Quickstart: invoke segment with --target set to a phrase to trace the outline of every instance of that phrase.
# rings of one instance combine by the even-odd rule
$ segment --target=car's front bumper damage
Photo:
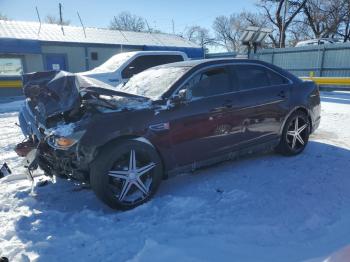
[[[86,163],[77,157],[76,146],[75,146],[69,150],[56,150],[51,147],[46,143],[39,143],[37,159],[39,167],[47,174],[51,176],[53,175],[61,177],[70,177],[82,181],[86,181],[88,178],[87,171],[88,173],[88,167]]]
[[[53,148],[44,140],[38,141],[37,143],[29,142],[32,140],[27,140],[17,145],[15,150],[19,156],[25,157],[24,163],[24,167],[29,169],[30,173],[39,167],[44,171],[45,175],[50,176],[66,177],[85,182],[89,181],[88,180],[88,174],[89,164],[84,160],[87,158],[78,157],[77,150],[77,146],[73,147],[68,150],[58,150]],[[25,152],[20,149],[24,143],[33,145],[30,147],[26,147]]]
[[[78,142],[67,149],[61,150],[52,146],[49,140],[52,139],[53,128],[49,129],[42,124],[38,122],[31,110],[27,102],[22,108],[19,117],[20,126],[24,135],[28,139],[16,145],[15,152],[22,157],[27,157],[24,161],[24,165],[30,173],[39,167],[44,171],[46,175],[51,176],[70,177],[77,180],[84,181],[88,181],[88,164],[85,156],[84,151],[79,150],[80,146]]]

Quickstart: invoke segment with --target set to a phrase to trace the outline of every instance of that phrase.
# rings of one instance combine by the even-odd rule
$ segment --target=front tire
[[[96,159],[92,164],[90,172],[90,180],[91,186],[96,195],[107,205],[114,209],[128,210],[141,205],[151,199],[156,192],[162,180],[163,174],[163,169],[161,160],[156,150],[152,145],[136,140],[127,140],[110,144],[101,150]]]
[[[287,156],[294,156],[299,154],[303,152],[308,143],[309,139],[310,131],[310,123],[308,117],[304,112],[300,111],[296,111],[288,118],[283,129],[283,130],[280,142],[276,149],[277,152]]]

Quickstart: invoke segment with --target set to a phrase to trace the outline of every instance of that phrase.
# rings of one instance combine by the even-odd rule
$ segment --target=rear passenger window
[[[270,83],[270,85],[275,86],[275,85],[279,85],[288,84],[288,80],[284,77],[272,71],[267,69],[267,72]]]
[[[170,63],[182,61],[184,60],[182,56],[178,55],[144,55],[146,56],[141,56],[134,59],[122,72],[122,78],[124,79],[128,79],[132,77],[132,76],[152,67]]]
[[[197,98],[204,97],[208,97],[216,95],[228,93],[232,91],[230,84],[230,79],[229,74],[225,68],[219,68],[215,69],[212,69],[199,74],[194,77],[190,82],[188,87],[192,94],[192,97]]]
[[[247,90],[261,87],[265,87],[270,85],[270,81],[267,73],[265,69],[265,68],[257,66],[251,65],[236,65],[238,66],[234,66],[240,86],[240,90]]]

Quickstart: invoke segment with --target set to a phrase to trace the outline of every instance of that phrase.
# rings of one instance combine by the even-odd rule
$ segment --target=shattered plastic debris
[[[50,135],[62,136],[63,137],[71,135],[74,131],[75,125],[74,123],[69,123],[71,124],[63,124],[59,125],[56,127],[48,130]]]
[[[6,176],[11,174],[12,173],[6,162],[5,162],[0,169],[0,178],[2,178]]]

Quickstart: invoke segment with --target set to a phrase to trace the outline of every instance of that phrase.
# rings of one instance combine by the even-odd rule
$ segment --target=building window
[[[19,76],[23,73],[23,69],[21,59],[19,58],[8,58],[0,57],[0,77],[3,76]]]
[[[91,60],[95,60],[94,61],[98,60],[98,53],[96,52],[91,52]]]

